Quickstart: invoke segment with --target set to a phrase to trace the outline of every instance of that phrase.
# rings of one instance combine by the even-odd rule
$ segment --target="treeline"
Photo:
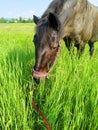
[[[33,19],[29,18],[24,18],[21,17],[17,18],[0,18],[0,23],[32,23],[33,21]]]

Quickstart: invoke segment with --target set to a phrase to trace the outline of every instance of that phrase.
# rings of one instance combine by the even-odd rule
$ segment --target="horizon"
[[[0,18],[17,18],[21,17],[25,19],[26,18],[31,18],[32,20],[33,16],[33,15],[37,15],[38,17],[42,17],[41,16],[48,7],[52,0],[42,0],[44,1],[40,0],[36,1],[32,0],[29,0],[29,2],[26,0],[20,0],[22,1],[16,0],[10,0],[10,2],[7,0],[3,0],[0,5]],[[98,1],[94,0],[89,0],[89,2],[96,6],[98,6]]]

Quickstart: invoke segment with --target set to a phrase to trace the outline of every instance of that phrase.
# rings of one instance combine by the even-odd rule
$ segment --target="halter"
[[[36,71],[33,67],[32,75],[36,78],[38,78],[36,79],[48,76],[48,73],[51,71],[51,67],[49,71],[49,72],[44,73],[42,72]],[[60,51],[60,45],[61,47],[60,43],[60,41],[57,48],[57,51],[54,59],[54,61],[52,65],[53,66],[54,65]]]

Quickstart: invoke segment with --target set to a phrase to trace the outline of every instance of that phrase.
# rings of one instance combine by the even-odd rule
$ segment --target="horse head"
[[[49,13],[48,17],[46,17],[39,19],[38,17],[34,16],[34,21],[36,25],[36,33],[33,40],[35,47],[35,64],[33,68],[33,72],[32,72],[34,79],[38,84],[39,82],[41,77],[46,77],[48,74],[50,70],[53,66],[58,54],[60,47],[60,27],[61,25],[59,20],[57,16],[55,15],[57,14]]]

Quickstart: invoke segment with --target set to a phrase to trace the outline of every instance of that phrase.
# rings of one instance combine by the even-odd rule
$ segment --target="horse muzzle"
[[[40,82],[40,78],[45,77],[49,76],[48,75],[48,73],[39,72],[33,69],[32,74],[34,78],[34,80],[38,85]]]

